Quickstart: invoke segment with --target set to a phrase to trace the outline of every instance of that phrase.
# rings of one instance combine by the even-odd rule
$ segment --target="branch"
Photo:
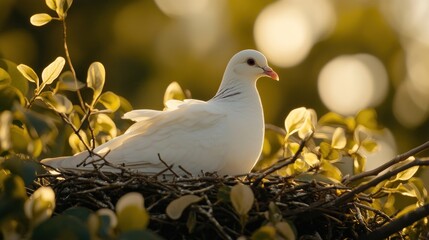
[[[429,203],[418,208],[413,211],[406,214],[377,229],[366,236],[361,237],[360,239],[371,240],[384,239],[408,226],[421,219],[428,216],[429,214]]]
[[[415,159],[409,163],[397,168],[390,171],[384,174],[379,176],[364,184],[360,185],[349,192],[346,193],[342,195],[333,201],[327,203],[327,205],[334,206],[332,205],[337,205],[343,203],[352,198],[356,195],[365,191],[372,187],[376,186],[377,184],[394,176],[399,173],[408,169],[415,166],[425,166],[429,165],[429,160]]]
[[[376,175],[397,163],[398,163],[407,159],[410,157],[415,155],[425,150],[429,149],[429,140],[421,145],[406,152],[397,156],[388,162],[372,170],[363,172],[359,174],[355,175],[343,180],[344,185],[345,184],[371,176],[375,176]]]
[[[262,180],[264,178],[274,172],[286,166],[295,162],[298,158],[303,150],[304,147],[306,142],[303,140],[302,140],[299,148],[292,158],[288,159],[280,164],[276,165],[274,165],[271,167],[262,172],[260,176],[257,178],[256,179],[252,185],[255,186],[257,186]]]

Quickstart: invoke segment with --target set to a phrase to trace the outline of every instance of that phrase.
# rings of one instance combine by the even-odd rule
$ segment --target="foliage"
[[[86,173],[63,171],[52,174],[32,159],[38,159],[49,153],[63,154],[68,151],[61,148],[67,140],[72,152],[91,151],[97,146],[122,133],[117,125],[119,116],[132,108],[126,100],[112,92],[103,92],[107,71],[99,61],[89,65],[86,83],[78,81],[67,46],[66,23],[67,14],[73,0],[46,0],[46,4],[57,16],[42,13],[33,15],[29,21],[37,27],[53,21],[61,21],[64,32],[65,57],[59,56],[38,75],[31,67],[4,59],[0,60],[0,220],[1,239],[58,239],[62,238],[81,239],[159,239],[163,236],[170,238],[193,238],[206,237],[266,239],[295,239],[299,237],[354,238],[382,231],[392,223],[427,206],[428,194],[422,181],[414,176],[421,166],[429,165],[429,159],[414,156],[429,147],[426,143],[395,158],[377,169],[365,171],[366,155],[377,150],[377,143],[371,136],[382,128],[373,109],[363,110],[353,117],[346,117],[333,113],[327,113],[318,120],[313,109],[297,108],[286,117],[284,129],[278,128],[266,137],[263,152],[264,158],[258,163],[253,172],[245,175],[220,177],[213,173],[201,177],[181,176],[168,180],[162,179],[162,173],[170,171],[177,176],[168,166],[160,174],[153,176],[140,175],[123,169],[120,174],[104,173],[97,169]],[[428,218],[423,216],[406,225],[401,225],[388,235],[413,238],[428,232]],[[166,89],[164,102],[170,99],[183,99],[190,95],[175,82]],[[341,161],[353,161],[354,174],[350,176],[342,173],[337,164]],[[66,64],[70,70],[64,71]]]

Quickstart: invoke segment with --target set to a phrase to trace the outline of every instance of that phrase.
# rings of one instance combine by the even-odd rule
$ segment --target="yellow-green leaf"
[[[149,223],[149,215],[146,210],[135,205],[128,205],[118,213],[117,212],[118,223],[118,227],[122,232],[134,230],[141,230],[146,229]]]
[[[298,131],[298,136],[302,139],[306,139],[311,135],[314,133],[316,127],[317,121],[317,116],[316,112],[312,109],[307,109],[307,112],[303,124]]]
[[[12,142],[12,148],[15,153],[26,153],[28,154],[32,151],[29,148],[31,142],[31,138],[26,130],[27,129],[21,128],[15,125],[11,125],[10,132],[10,138]]]
[[[66,114],[70,113],[73,109],[73,105],[71,101],[65,96],[60,94],[54,94],[50,91],[46,91],[41,94],[39,98],[41,98],[44,103],[48,105],[48,107],[60,113],[66,113]]]
[[[0,113],[0,147],[1,151],[8,151],[12,146],[10,130],[11,125],[13,117],[11,112],[9,111],[4,111]]]
[[[308,110],[304,107],[299,107],[301,108],[294,109],[289,113],[285,120],[285,127],[287,134],[287,135],[291,135],[295,132],[297,132],[304,122],[306,117],[307,111]]]
[[[93,128],[96,135],[102,132],[109,134],[110,138],[104,140],[109,140],[117,136],[117,130],[115,122],[107,115],[105,114],[97,114],[90,118],[91,119],[90,123]]]
[[[128,206],[136,206],[143,209],[144,207],[144,200],[143,196],[139,193],[135,192],[131,192],[124,195],[120,198],[116,204],[116,212],[120,212]]]
[[[42,84],[41,89],[45,88],[43,87],[50,84],[60,75],[60,74],[65,64],[65,59],[62,57],[58,57],[42,71]]]
[[[184,210],[189,206],[194,203],[199,202],[202,198],[198,196],[194,195],[186,195],[178,198],[169,203],[169,204],[166,209],[166,213],[171,219],[176,220],[180,218]]]
[[[186,96],[183,90],[180,85],[176,82],[171,82],[173,83],[170,83],[165,92],[164,97],[164,106],[168,106],[166,104],[166,102],[173,99],[178,100],[183,100],[187,97]]]
[[[28,80],[18,71],[17,66],[18,65],[13,62],[5,59],[0,59],[0,68],[4,69],[9,75],[11,80],[10,85],[11,86],[15,87],[16,89],[20,91],[21,95],[25,96],[27,94],[28,90]]]
[[[338,182],[341,181],[342,175],[340,170],[331,163],[329,161],[323,160],[321,162],[321,167],[320,167],[322,174]]]
[[[7,85],[11,82],[11,78],[9,74],[10,73],[8,73],[2,68],[0,68],[0,88],[3,85]]]
[[[82,152],[82,151],[86,150],[85,146],[79,138],[75,133],[72,133],[69,137],[68,142],[69,140],[69,144],[74,153]],[[89,146],[89,143],[87,135],[84,131],[80,130],[79,133],[85,143]]]
[[[24,64],[21,64],[17,66],[17,68],[21,73],[28,81],[36,83],[36,86],[39,87],[39,78],[32,68]]]
[[[97,210],[96,214],[99,216],[104,216],[108,217],[109,221],[109,227],[111,228],[115,228],[118,224],[118,220],[116,214],[110,209],[106,208],[102,208],[102,209]]]
[[[79,81],[75,81],[74,77],[71,71],[66,71],[59,76],[59,81],[58,81],[55,89],[57,90],[55,91],[61,90],[72,91],[76,91],[84,87],[86,85],[85,84]]]
[[[244,184],[239,183],[237,184],[231,188],[230,196],[231,202],[234,208],[239,215],[245,215],[249,212],[253,205],[254,201],[254,195],[252,190],[248,185],[244,185]]]
[[[90,65],[90,66],[88,70],[87,81],[87,86],[92,89],[93,89],[94,92],[93,97],[93,102],[94,104],[100,95],[103,89],[105,81],[105,69],[103,65],[99,62],[95,62]]]
[[[362,140],[361,145],[367,152],[372,153],[376,151],[377,151],[377,149],[378,145],[376,141],[369,139],[367,139],[363,141]]]
[[[375,109],[370,108],[372,109],[366,109],[362,110],[357,114],[355,118],[358,125],[362,125],[370,129],[378,129],[377,114],[375,110]]]
[[[318,158],[316,154],[308,152],[301,154],[303,155],[303,159],[309,166],[314,167],[320,164],[320,160]]]
[[[55,208],[55,194],[51,187],[46,187],[42,186],[36,190],[24,204],[24,210],[27,217],[31,220],[34,225],[36,225],[49,218],[50,218]]]
[[[56,11],[59,17],[61,18],[65,18],[66,16],[66,14],[71,5],[73,1],[71,0],[55,0],[56,2]]]
[[[57,7],[56,0],[45,0],[46,5],[51,9],[55,11]]]
[[[276,228],[278,234],[282,237],[287,240],[295,240],[296,238],[296,231],[295,231],[293,226],[287,222],[279,222],[275,224],[275,228]]]
[[[337,128],[336,128],[333,134],[332,138],[332,142],[331,144],[332,148],[338,149],[342,149],[346,146],[347,142],[344,129],[340,127],[339,127]]]
[[[252,240],[272,240],[276,239],[276,230],[273,226],[269,226],[267,225],[261,227],[252,234],[251,239]]]
[[[48,23],[52,20],[52,17],[48,14],[44,13],[40,13],[38,14],[34,14],[30,19],[30,23],[35,26],[42,26]]]
[[[412,167],[407,169],[403,171],[398,173],[395,178],[395,180],[406,181],[408,180],[415,175],[419,168],[419,166],[414,166]]]
[[[360,173],[362,173],[365,169],[367,159],[366,156],[362,155],[358,153],[356,153],[352,155],[354,162],[354,172],[355,174]]]
[[[117,111],[119,108],[121,104],[121,102],[119,96],[114,93],[110,91],[108,91],[102,94],[101,95],[98,101],[100,103],[106,107],[106,109],[110,110],[113,112]]]

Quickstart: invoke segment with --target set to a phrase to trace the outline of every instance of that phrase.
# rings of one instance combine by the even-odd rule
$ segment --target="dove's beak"
[[[264,74],[269,77],[273,79],[278,81],[279,80],[279,76],[278,75],[273,69],[267,66],[262,68],[264,70]]]

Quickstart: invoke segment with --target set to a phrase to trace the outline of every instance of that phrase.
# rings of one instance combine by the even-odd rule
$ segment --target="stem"
[[[89,120],[89,116],[92,112],[92,108],[86,108],[85,103],[83,100],[80,90],[79,88],[78,90],[78,81],[75,69],[74,69],[70,55],[67,42],[67,29],[66,22],[65,18],[63,19],[62,20],[63,28],[64,44],[64,48],[67,61],[72,74],[75,81],[75,84],[77,91],[76,91],[79,101],[81,107],[88,117],[88,122]],[[91,150],[95,148],[95,142],[96,142],[94,133],[93,129],[89,123],[88,124],[88,129],[90,130],[91,138]],[[81,127],[79,127],[80,131]],[[75,134],[79,135],[78,133]],[[93,151],[88,150],[91,152]]]
[[[79,100],[80,104],[83,110],[85,111],[86,108],[85,107],[83,99],[81,93],[79,88],[78,90],[78,81],[75,69],[74,69],[70,55],[68,48],[67,39],[67,29],[66,22],[65,18],[63,19],[62,20],[63,29],[64,43],[64,48],[67,61],[71,72],[75,81],[75,84],[77,91],[76,90]]]

